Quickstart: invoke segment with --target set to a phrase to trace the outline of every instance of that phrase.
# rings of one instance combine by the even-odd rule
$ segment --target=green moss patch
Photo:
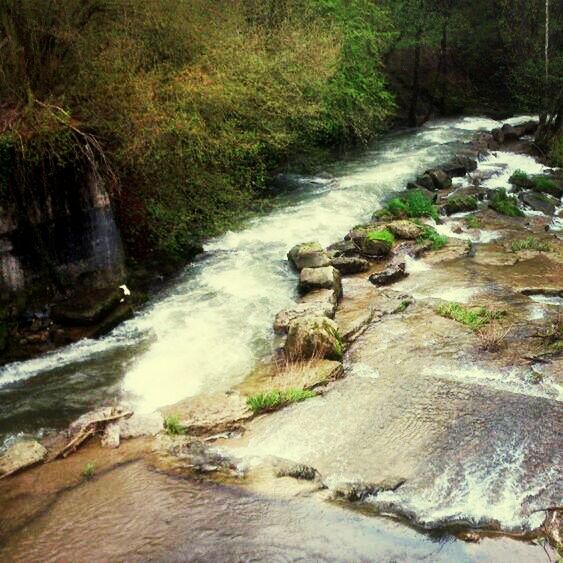
[[[391,231],[386,228],[380,230],[370,231],[367,236],[368,239],[372,241],[382,241],[388,243],[391,247],[395,242],[395,237]]]
[[[401,198],[395,198],[389,201],[380,213],[383,215],[391,216],[395,218],[406,218],[429,217],[436,219],[438,216],[438,211],[429,198],[420,191],[413,191]]]
[[[423,233],[417,240],[418,243],[423,243],[429,240],[432,244],[432,250],[438,250],[442,248],[447,245],[448,241],[448,237],[439,234],[433,227],[425,225]]]

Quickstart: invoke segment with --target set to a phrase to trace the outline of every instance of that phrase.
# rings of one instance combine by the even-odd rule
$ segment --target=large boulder
[[[520,200],[526,205],[532,209],[548,215],[554,215],[556,208],[557,200],[546,195],[529,191],[531,192],[524,192],[519,195]]]
[[[386,226],[388,230],[392,232],[397,238],[407,240],[415,240],[422,235],[424,230],[422,226],[416,224],[411,221],[405,220],[401,220],[399,221],[395,221],[390,223]]]
[[[434,185],[434,181],[429,173],[425,173],[424,175],[418,177],[415,182],[412,186],[408,186],[409,190],[417,187],[426,189],[431,191],[435,189]]]
[[[339,241],[331,245],[326,249],[328,254],[330,258],[351,257],[358,257],[359,253],[358,249],[352,240],[348,238],[348,240]]]
[[[299,271],[305,268],[322,268],[330,265],[330,260],[326,252],[318,242],[310,242],[297,245],[290,250],[288,254],[288,259],[295,267]]]
[[[301,270],[299,281],[299,291],[304,294],[320,289],[326,289],[333,290],[336,294],[338,300],[342,296],[342,291],[341,276],[338,270],[331,266],[326,267],[312,268],[305,268]]]
[[[370,267],[369,261],[361,257],[349,256],[342,256],[331,259],[332,266],[336,268],[342,275],[349,275],[367,271]]]
[[[447,189],[452,186],[452,181],[450,177],[444,170],[438,169],[434,169],[426,172],[426,175],[430,177],[432,181],[432,188],[428,189],[438,190]]]
[[[308,316],[334,318],[336,306],[336,304],[328,301],[318,301],[307,303],[300,303],[291,308],[285,309],[279,312],[276,316],[274,323],[274,331],[279,334],[283,334],[288,332],[290,324],[296,319]]]
[[[56,322],[62,325],[75,326],[90,326],[98,324],[117,308],[124,299],[122,291],[118,288],[111,288],[107,289],[90,290],[76,295],[66,300],[55,304],[51,311],[51,318]]]
[[[449,198],[446,202],[444,207],[447,215],[451,215],[457,213],[475,211],[478,207],[478,203],[477,199],[473,196],[460,196],[456,195],[456,196]]]
[[[476,170],[478,165],[476,160],[466,155],[458,154],[445,165],[443,167],[444,172],[446,172],[450,178],[457,177],[463,177],[468,173]]]
[[[25,441],[18,442],[9,447],[3,456],[0,457],[0,477],[13,474],[21,470],[41,462],[46,458],[47,450],[41,444],[36,441]]]
[[[360,253],[365,256],[372,258],[378,258],[386,256],[391,252],[392,244],[390,241],[370,237],[370,229],[360,229],[351,231],[348,235]],[[377,229],[373,229],[375,232]]]
[[[289,327],[288,335],[285,347],[286,354],[291,361],[304,360],[315,358],[323,358],[339,360],[342,358],[343,350],[342,344],[338,329],[338,325],[333,321],[325,317],[304,317],[293,321]]]
[[[523,135],[523,131],[517,129],[513,126],[508,124],[504,124],[501,129],[503,138],[503,142],[507,142],[516,141]]]

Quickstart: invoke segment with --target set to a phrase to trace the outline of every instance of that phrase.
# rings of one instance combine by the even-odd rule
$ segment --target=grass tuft
[[[527,237],[527,238],[517,241],[512,242],[511,248],[512,252],[516,252],[524,250],[534,250],[542,252],[550,252],[552,249],[550,245],[546,242],[542,242],[532,236]]]
[[[394,198],[387,203],[382,213],[398,218],[406,218],[429,217],[436,219],[438,218],[438,211],[429,198],[419,191],[413,191],[400,198]]]
[[[458,303],[446,303],[439,306],[435,311],[441,316],[452,319],[467,326],[473,330],[478,330],[493,320],[497,320],[503,317],[505,313],[501,311],[493,311],[485,307],[470,307],[462,305]]]
[[[170,415],[165,418],[164,423],[164,427],[167,434],[171,436],[184,434],[184,429],[181,423],[178,415]]]
[[[86,480],[90,480],[94,477],[95,471],[95,464],[90,462],[85,465],[85,466],[83,470],[82,475]]]
[[[254,414],[272,411],[292,403],[300,402],[313,397],[317,395],[313,391],[295,388],[282,391],[276,390],[251,396],[247,398],[247,404]]]

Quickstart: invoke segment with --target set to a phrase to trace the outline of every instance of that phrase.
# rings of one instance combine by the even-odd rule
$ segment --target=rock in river
[[[406,271],[406,265],[404,260],[399,260],[393,262],[383,270],[380,272],[373,273],[369,278],[370,282],[377,286],[383,286],[392,284],[400,280],[408,275]]]
[[[47,450],[42,445],[36,441],[25,441],[18,442],[9,447],[5,454],[0,459],[0,478],[14,473],[43,461],[47,454]]]
[[[288,336],[285,348],[288,357],[293,360],[309,359],[315,357],[333,359],[341,359],[343,350],[337,324],[333,321],[325,317],[305,317],[300,319],[297,319],[290,324]]]
[[[289,329],[289,325],[293,320],[307,316],[316,316],[321,317],[334,318],[336,306],[335,303],[328,301],[317,301],[319,302],[298,303],[294,307],[280,311],[277,315],[274,322],[274,331],[279,334],[287,333]]]
[[[297,245],[290,250],[288,254],[288,259],[295,267],[299,271],[305,268],[322,268],[330,265],[330,261],[328,255],[319,243],[315,242],[310,242]]]
[[[369,262],[365,259],[360,257],[346,256],[340,256],[342,257],[333,258],[331,262],[333,266],[340,272],[345,275],[360,273],[369,270],[370,266]]]
[[[334,290],[338,299],[341,297],[342,293],[341,277],[339,271],[331,266],[318,268],[304,268],[301,272],[299,282],[299,288],[300,292],[305,294],[318,289],[330,289]]]

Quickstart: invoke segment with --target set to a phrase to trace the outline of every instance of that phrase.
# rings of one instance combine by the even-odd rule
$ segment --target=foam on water
[[[495,173],[492,177],[483,181],[483,186],[490,189],[509,188],[510,186],[509,180],[516,170],[520,170],[529,175],[534,175],[541,174],[545,171],[546,167],[529,155],[498,151],[489,154],[479,165],[479,170],[486,171],[491,171]]]
[[[536,397],[540,397],[563,401],[563,387],[556,382],[546,378],[539,383],[533,383],[532,373],[529,369],[515,368],[500,371],[500,370],[487,369],[476,365],[470,365],[452,370],[450,366],[445,365],[441,367],[433,366],[431,370],[426,368],[422,369],[423,374],[448,380],[452,380],[475,384],[488,386],[501,391]]]
[[[529,449],[524,444],[510,443],[499,447],[491,460],[480,458],[464,460],[463,463],[454,463],[437,474],[431,487],[416,489],[407,485],[394,492],[383,492],[367,500],[378,507],[398,506],[402,509],[415,514],[418,523],[427,527],[435,527],[447,522],[468,522],[475,526],[482,526],[496,522],[500,523],[503,529],[512,530],[533,530],[542,524],[545,514],[533,511],[541,506],[534,506],[534,501],[545,490],[557,484],[557,469],[553,468],[540,471],[530,479],[530,472],[525,469],[526,456]]]

